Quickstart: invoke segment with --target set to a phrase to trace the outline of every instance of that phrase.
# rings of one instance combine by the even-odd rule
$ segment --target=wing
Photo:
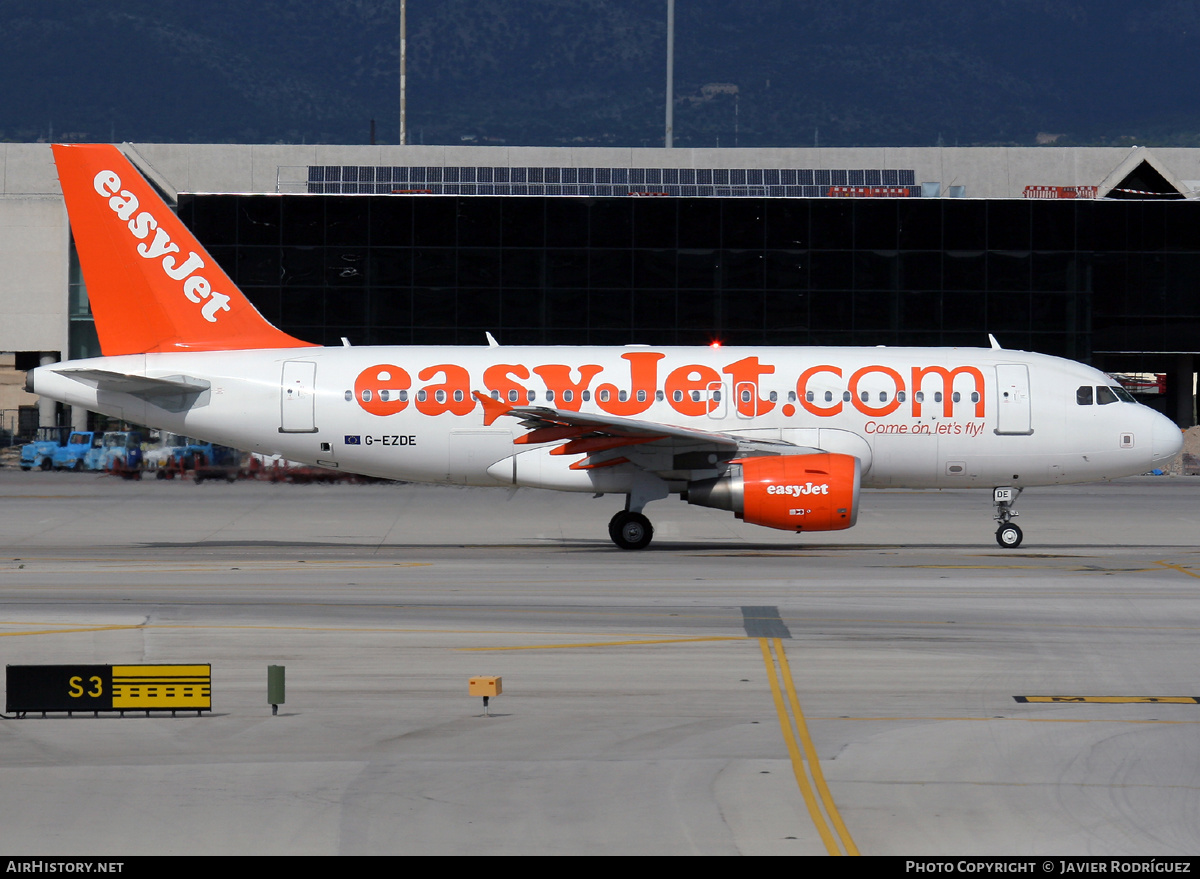
[[[800,446],[780,440],[759,439],[629,418],[543,407],[520,407],[496,400],[480,392],[474,392],[484,409],[486,426],[503,416],[516,417],[529,432],[514,439],[516,445],[531,445],[562,441],[551,453],[555,455],[584,455],[570,469],[583,470],[629,463],[667,478],[686,472],[718,469],[734,458],[774,455],[818,453],[819,449]]]

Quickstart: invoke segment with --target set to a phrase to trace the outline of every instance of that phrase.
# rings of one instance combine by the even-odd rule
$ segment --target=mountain
[[[1200,31],[1200,5],[1190,0],[1147,0],[1139,5],[1102,0],[933,0],[911,5],[869,0],[740,0],[679,0],[676,7],[675,140],[676,146],[801,146],[1119,143],[1200,145],[1200,117],[1190,106],[1190,89],[1200,66],[1190,43]],[[396,142],[399,110],[398,61],[399,0],[111,0],[107,2],[0,0],[1,140],[57,139],[192,142],[366,142],[374,118],[379,142]],[[456,143],[660,145],[663,133],[666,4],[611,0],[412,0],[408,5],[409,142]]]

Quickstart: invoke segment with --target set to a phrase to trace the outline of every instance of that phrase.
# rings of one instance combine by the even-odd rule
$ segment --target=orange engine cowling
[[[683,498],[692,504],[729,510],[748,523],[790,531],[825,531],[846,529],[854,525],[857,518],[861,475],[859,460],[853,456],[831,453],[744,458],[731,461],[728,472],[717,478],[689,483]]]

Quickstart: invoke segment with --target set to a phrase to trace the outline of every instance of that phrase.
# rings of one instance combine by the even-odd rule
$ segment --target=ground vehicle
[[[69,436],[66,444],[55,451],[53,457],[53,467],[57,470],[73,470],[80,471],[86,468],[86,456],[94,447],[99,445],[99,437],[92,431],[73,431]]]
[[[479,485],[515,485],[626,496],[625,506],[609,523],[610,538],[625,550],[646,547],[654,531],[642,511],[647,504],[675,493],[691,504],[728,510],[748,523],[797,532],[845,529],[856,523],[861,487],[972,487],[993,489],[997,541],[1007,548],[1021,544],[1012,504],[1025,486],[1088,481],[1144,472],[1179,453],[1183,440],[1173,422],[1145,407],[1096,369],[1050,356],[993,348],[809,348],[487,347],[321,348],[290,337],[262,317],[126,159],[108,145],[53,147],[104,357],[45,366],[30,372],[29,389],[61,401],[313,465],[386,478]]]
[[[23,470],[39,469],[44,471],[52,469],[54,465],[53,459],[55,451],[64,445],[64,440],[70,428],[66,426],[42,427],[38,428],[35,440],[22,446],[19,466]]]
[[[109,431],[104,433],[99,443],[95,444],[85,457],[84,464],[85,469],[115,472],[125,474],[140,473],[142,458],[141,442],[143,437],[139,431]]]

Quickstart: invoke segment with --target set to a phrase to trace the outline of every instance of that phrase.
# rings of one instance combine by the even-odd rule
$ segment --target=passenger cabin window
[[[1076,401],[1078,405],[1093,405],[1093,388],[1090,386],[1082,386],[1077,389],[1076,396]]]
[[[1112,388],[1105,386],[1098,386],[1096,389],[1096,400],[1098,405],[1105,405],[1118,402],[1117,397]]]

